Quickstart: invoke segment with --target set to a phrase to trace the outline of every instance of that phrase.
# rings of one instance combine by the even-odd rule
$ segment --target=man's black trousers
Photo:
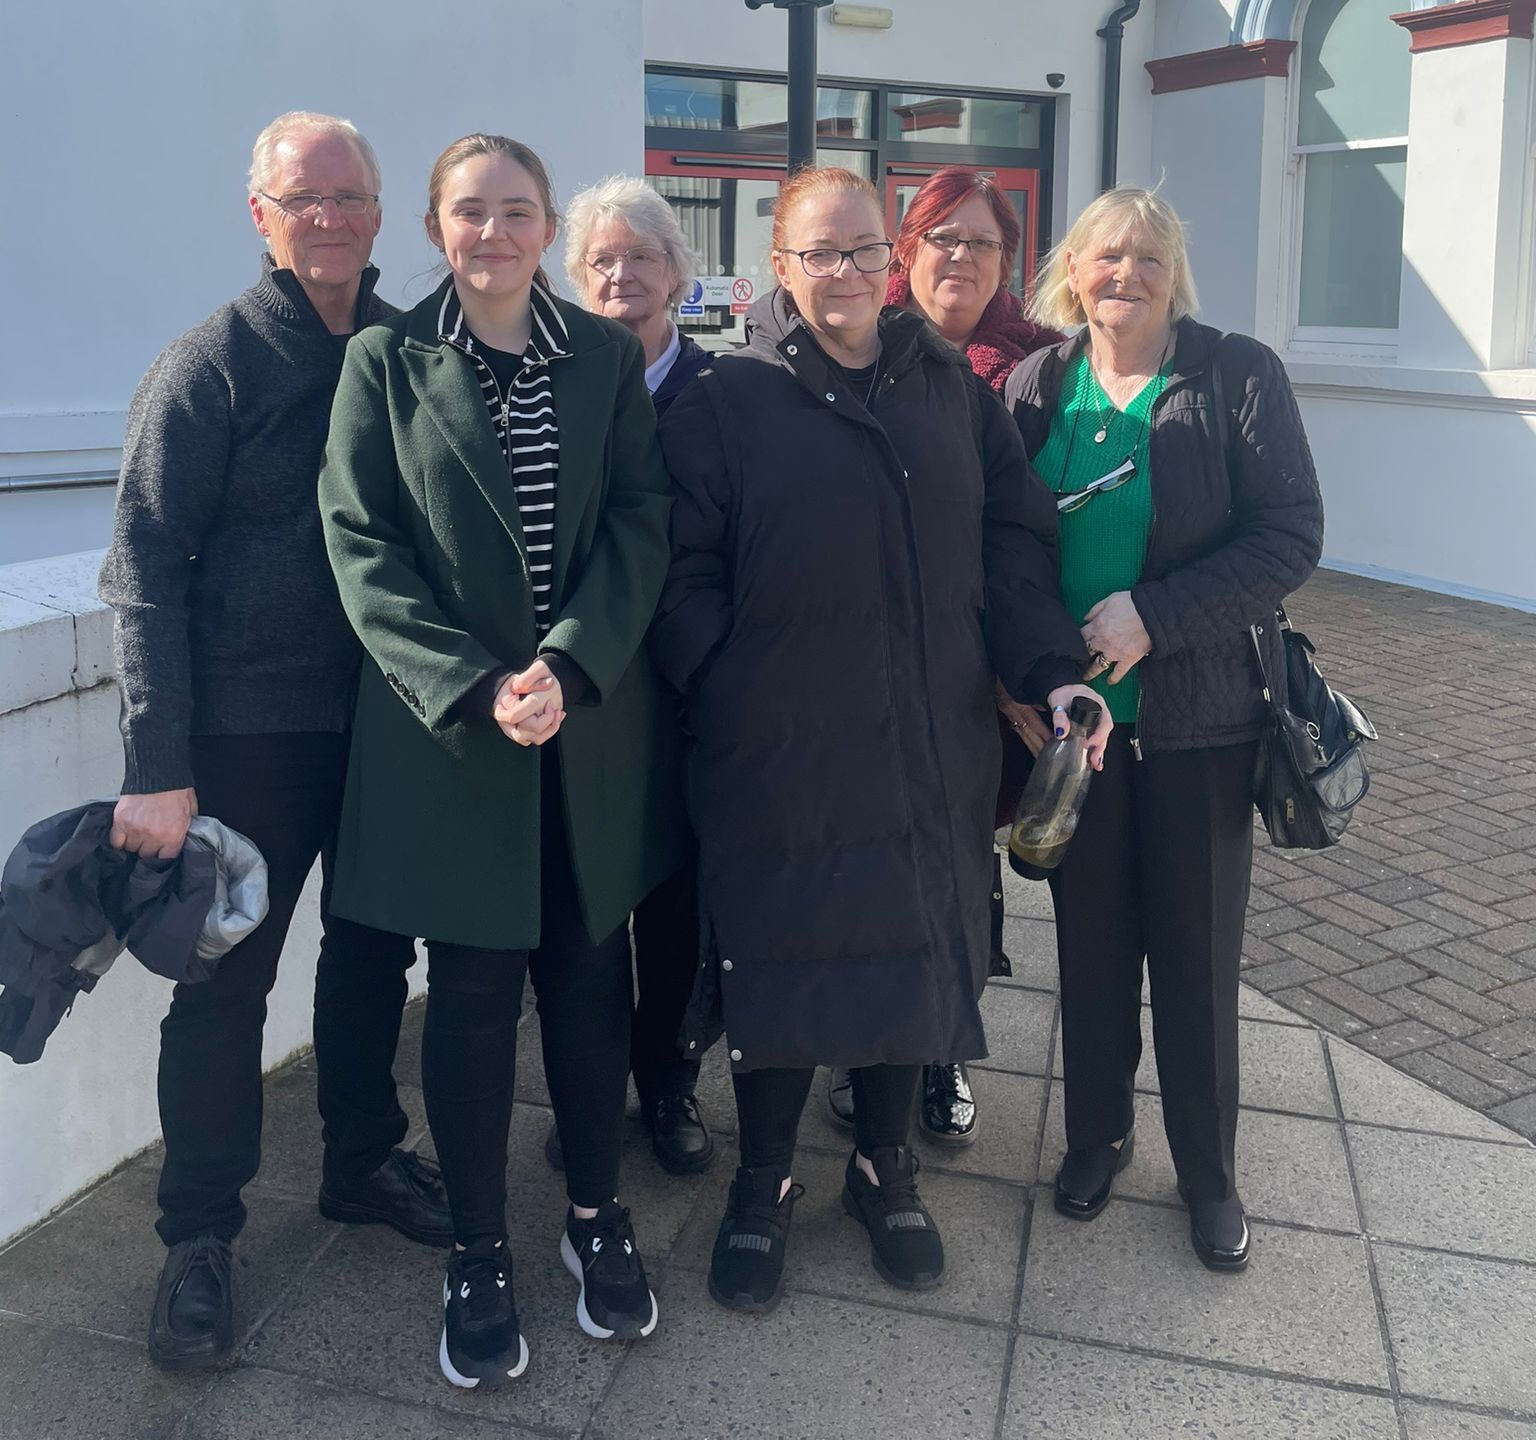
[[[176,987],[161,1032],[159,1104],[166,1149],[160,1183],[158,1232],[168,1246],[207,1231],[232,1240],[246,1220],[240,1192],[259,1170],[262,1118],[262,1035],[268,998],[296,904],[317,855],[328,865],[346,774],[348,738],[334,733],[193,737],[192,763],[199,810],[234,828],[256,843],[268,865],[269,913],[258,929],[225,956],[212,980]],[[410,940],[330,915],[322,894],[323,937],[316,975],[314,1038],[327,1173],[343,1180],[369,1175],[404,1137],[409,1123],[398,1102],[392,1070],[414,950]]]
[[[1054,897],[1061,987],[1066,1136],[1069,1148],[1091,1148],[1119,1141],[1132,1124],[1134,1080],[1142,1049],[1140,1021],[1143,959],[1150,977],[1153,1033],[1167,1137],[1178,1176],[1195,1198],[1218,1200],[1234,1194],[1234,1153],[1238,1100],[1238,982],[1252,858],[1253,811],[1251,788],[1256,743],[1133,757],[1128,730],[1115,729],[1102,773],[1095,775],[1069,852],[1049,880]]]

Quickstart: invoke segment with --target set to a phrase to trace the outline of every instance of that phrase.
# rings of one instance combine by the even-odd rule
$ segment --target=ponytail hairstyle
[[[533,176],[545,214],[558,225],[562,218],[555,205],[553,188],[546,166],[537,153],[524,143],[505,136],[478,132],[460,138],[451,144],[437,157],[429,177],[427,213],[435,218],[448,177],[456,166],[467,160],[482,156],[502,156],[512,160]],[[535,270],[534,281],[548,291],[554,289],[541,263]]]

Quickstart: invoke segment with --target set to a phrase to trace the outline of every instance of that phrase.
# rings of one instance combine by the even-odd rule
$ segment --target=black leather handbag
[[[1271,717],[1258,749],[1253,786],[1254,801],[1276,848],[1318,850],[1336,845],[1349,824],[1354,809],[1369,790],[1370,777],[1363,750],[1364,742],[1377,740],[1377,732],[1365,713],[1348,697],[1330,688],[1314,661],[1315,648],[1304,634],[1293,629],[1283,609],[1274,617],[1284,639],[1289,705],[1279,703],[1266,670],[1261,642],[1262,625],[1249,628]]]

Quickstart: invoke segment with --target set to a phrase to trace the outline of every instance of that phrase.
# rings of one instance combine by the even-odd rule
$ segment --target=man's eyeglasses
[[[1134,458],[1128,458],[1121,466],[1087,485],[1081,490],[1059,497],[1057,503],[1058,513],[1062,515],[1069,514],[1086,506],[1096,496],[1108,493],[1128,483],[1136,476],[1136,466]]]
[[[973,259],[989,259],[1001,253],[1003,246],[1001,241],[988,237],[962,237],[954,233],[945,231],[930,231],[923,234],[922,239],[932,246],[945,252],[954,258],[964,246],[968,248]]]
[[[323,195],[312,192],[298,192],[281,197],[262,192],[257,192],[262,197],[296,218],[308,218],[319,214],[327,201],[332,202],[340,213],[352,215],[365,213],[379,201],[379,195],[362,192],[343,191],[333,195]]]
[[[825,278],[837,274],[845,261],[850,261],[860,273],[877,273],[889,267],[894,246],[891,241],[870,243],[849,249],[817,248],[805,250],[784,249],[779,252],[798,256],[805,273],[812,278]]]
[[[667,256],[659,250],[648,247],[635,247],[624,251],[607,251],[595,253],[586,257],[586,263],[593,269],[606,276],[611,276],[622,261],[632,269],[654,271],[663,268],[667,262]]]

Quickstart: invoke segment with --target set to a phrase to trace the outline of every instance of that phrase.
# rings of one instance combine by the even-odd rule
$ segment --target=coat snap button
[[[834,392],[827,392],[825,395],[825,399],[829,402],[835,402],[836,396]]]
[[[722,961],[722,969],[727,972],[733,971],[733,963],[728,959]]]
[[[697,1047],[697,1041],[690,1041],[688,1045],[689,1050],[695,1050]]]
[[[732,1049],[730,1052],[730,1059],[734,1062],[739,1062],[743,1059],[742,1052],[738,1049]]]
[[[792,357],[798,355],[798,347],[794,345],[788,345],[786,348],[786,354]]]

